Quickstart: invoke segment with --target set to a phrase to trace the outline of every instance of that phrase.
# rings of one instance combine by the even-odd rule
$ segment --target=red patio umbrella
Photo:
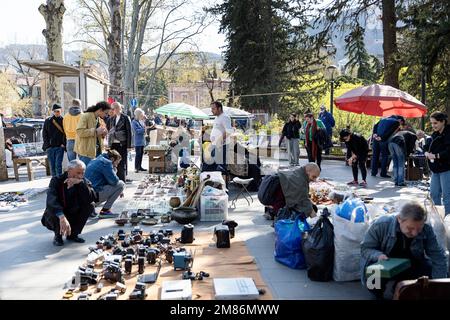
[[[362,113],[367,115],[380,116],[400,115],[407,118],[412,118],[421,117],[427,113],[427,107],[418,100],[409,94],[400,90],[387,85],[374,84],[374,85],[356,88],[347,92],[334,100],[334,102],[338,109],[360,114]]]

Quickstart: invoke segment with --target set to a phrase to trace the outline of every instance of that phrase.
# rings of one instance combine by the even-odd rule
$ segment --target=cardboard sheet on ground
[[[225,278],[248,277],[253,279],[257,288],[266,290],[265,294],[259,296],[259,300],[269,300],[273,299],[270,291],[268,287],[264,282],[257,266],[254,257],[250,255],[244,241],[240,241],[237,234],[237,238],[231,239],[231,248],[220,249],[216,248],[212,232],[194,232],[195,241],[191,244],[179,244],[178,246],[184,247],[188,250],[192,250],[193,255],[195,249],[195,254],[192,271],[196,273],[202,271],[209,273],[211,277],[198,280],[192,281],[192,300],[211,300],[215,299],[213,280],[215,278]],[[168,263],[163,260],[162,266],[156,283],[147,285],[147,296],[146,300],[160,300],[161,294],[161,286],[163,281],[172,280],[181,280],[183,271],[174,271],[173,264]],[[127,288],[126,292],[118,297],[118,300],[128,300],[130,294],[133,290],[138,279],[137,265],[133,265],[133,267],[131,275],[125,275],[125,284]],[[83,293],[92,293],[89,300],[95,300],[115,287],[116,285],[102,279],[101,281],[104,285],[100,293],[95,293],[96,285],[90,285],[88,290]],[[157,266],[146,263],[144,274],[156,272]],[[77,299],[80,292],[77,288],[71,300]],[[101,272],[101,266],[95,270]]]

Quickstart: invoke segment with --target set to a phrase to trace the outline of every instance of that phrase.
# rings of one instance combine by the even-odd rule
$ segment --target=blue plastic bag
[[[364,203],[361,199],[348,199],[336,208],[336,214],[341,217],[347,220],[351,221],[355,223],[362,223],[366,221],[367,208]]]
[[[302,249],[302,233],[309,230],[310,228],[306,221],[306,219],[299,216],[294,220],[278,220],[275,225],[275,230],[276,236],[274,256],[275,260],[280,263],[294,269],[305,269],[306,265],[305,258]]]

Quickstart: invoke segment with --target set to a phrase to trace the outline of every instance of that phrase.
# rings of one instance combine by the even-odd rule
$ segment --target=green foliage
[[[220,16],[221,32],[225,33],[228,41],[225,53],[225,61],[224,70],[229,73],[233,81],[232,86],[236,95],[240,96],[240,104],[246,109],[263,109],[270,113],[289,110],[295,107],[296,100],[310,100],[301,95],[295,93],[309,81],[314,80],[311,74],[317,74],[316,69],[322,68],[321,61],[325,58],[319,54],[319,49],[323,44],[308,34],[307,30],[310,26],[309,19],[315,0],[299,1],[292,5],[292,1],[272,0],[253,1],[249,0],[227,0],[211,9],[213,13]],[[293,94],[285,95],[291,90]]]
[[[377,81],[380,77],[380,63],[376,57],[369,55],[365,47],[364,38],[365,29],[358,24],[356,24],[350,34],[346,36],[345,40],[346,44],[345,48],[346,50],[346,55],[349,61],[344,67],[349,70],[352,75],[354,70],[356,70],[356,78],[364,80],[363,83],[372,83]]]

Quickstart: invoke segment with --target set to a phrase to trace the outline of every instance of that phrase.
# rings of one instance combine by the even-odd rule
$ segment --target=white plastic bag
[[[334,260],[333,277],[334,281],[352,281],[360,279],[361,243],[368,228],[368,221],[367,216],[364,222],[356,223],[345,219],[333,213],[334,236],[335,254]]]
[[[431,199],[425,199],[425,208],[427,212],[427,219],[426,223],[430,224],[435,232],[436,236],[438,242],[444,250],[444,251],[448,251],[447,236],[447,232],[446,228],[444,224],[444,217],[441,216],[438,211]]]

